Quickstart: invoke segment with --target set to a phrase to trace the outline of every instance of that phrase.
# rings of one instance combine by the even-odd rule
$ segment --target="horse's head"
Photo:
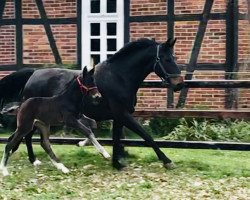
[[[101,98],[102,97],[97,88],[95,82],[93,75],[94,75],[94,69],[92,69],[89,71],[88,72],[86,65],[83,69],[82,74],[77,77],[77,80],[79,85],[82,92],[92,103],[97,104],[100,102]]]
[[[157,45],[156,54],[156,59],[154,65],[154,69],[153,69],[156,74],[165,81],[167,81],[173,89],[174,91],[178,91],[183,88],[184,84],[183,79],[181,75],[181,72],[177,65],[175,56],[173,54],[173,47],[176,41],[176,39],[168,39],[165,43]]]

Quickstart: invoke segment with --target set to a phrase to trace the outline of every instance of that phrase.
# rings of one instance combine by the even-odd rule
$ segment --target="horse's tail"
[[[12,100],[16,100],[18,99],[14,99],[19,97],[18,101],[19,100],[21,100],[21,94],[23,90],[26,83],[31,76],[34,72],[35,70],[31,68],[24,68],[20,70],[12,73],[11,74],[6,76],[0,80],[0,100],[1,106],[0,104],[1,109],[5,100],[11,101]]]

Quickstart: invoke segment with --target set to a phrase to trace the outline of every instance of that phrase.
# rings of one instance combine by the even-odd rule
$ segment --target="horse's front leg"
[[[95,147],[103,156],[105,158],[110,158],[110,155],[108,153],[100,144],[96,139],[94,134],[91,129],[90,129],[83,124],[82,124],[80,120],[72,116],[68,116],[65,122],[67,126],[70,126],[74,128],[82,130],[85,135],[91,142]]]
[[[163,162],[164,166],[165,167],[170,169],[174,167],[171,160],[162,152],[156,143],[150,135],[146,133],[146,132],[141,126],[125,108],[124,110],[124,106],[114,100],[113,102],[111,99],[110,104],[112,106],[111,110],[112,109],[115,120],[116,120],[121,124],[122,124],[137,134],[144,139],[147,145],[152,147],[160,160]],[[120,162],[116,159],[118,158],[119,160],[119,157],[115,157],[117,158],[113,158],[113,162]]]
[[[124,145],[121,144],[120,140],[122,136],[123,132],[123,125],[116,120],[114,120],[113,123],[112,135],[113,141],[113,152],[112,161],[113,167],[115,167],[117,169],[121,169],[126,166],[120,162],[120,160],[124,155]]]

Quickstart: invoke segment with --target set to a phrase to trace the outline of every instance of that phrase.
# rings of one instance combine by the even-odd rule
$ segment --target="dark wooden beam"
[[[22,15],[22,0],[15,0],[15,14],[16,32],[16,38],[15,36],[16,42],[16,63],[18,68],[21,68],[23,64],[23,32]]]
[[[44,27],[48,38],[49,43],[55,59],[55,61],[57,64],[61,64],[62,63],[62,59],[61,58],[53,35],[52,30],[48,21],[48,18],[44,7],[43,2],[42,0],[36,0],[36,2],[41,18],[41,20],[43,20]]]
[[[238,70],[237,64],[238,60],[238,0],[229,0],[227,4],[227,8],[226,29],[226,72],[237,72]],[[233,89],[225,89],[225,94],[226,92],[225,99],[225,108],[229,109],[233,107],[234,105],[237,106],[237,90]],[[235,74],[226,74],[224,79],[234,79]]]
[[[195,149],[204,149],[225,150],[230,150],[245,151],[249,151],[250,149],[250,143],[228,142],[223,142],[193,141],[175,141],[159,140],[155,140],[156,144],[161,148],[174,148]],[[59,145],[65,144],[76,145],[81,141],[85,140],[87,138],[70,138],[54,137],[50,137],[50,142],[54,144],[61,144]],[[121,139],[121,143],[126,146],[137,147],[148,147],[148,146],[144,140],[138,139]],[[97,138],[101,145],[113,146],[113,140],[108,138],[107,139],[101,138]],[[40,138],[36,137],[35,136],[32,140],[33,143],[40,143]],[[8,138],[0,138],[0,143],[6,143]]]
[[[198,57],[202,43],[203,39],[204,38],[207,25],[211,11],[214,0],[206,0],[205,5],[203,11],[203,17],[199,24],[198,30],[196,36],[192,50],[191,55],[189,62],[189,64],[186,71],[189,72],[194,72],[197,63]],[[176,106],[177,108],[181,108],[184,107],[188,91],[188,88],[185,88],[181,91],[178,102]],[[187,74],[184,78],[188,80],[192,79],[193,74],[191,73],[192,74]]]
[[[198,118],[196,117],[202,118],[221,119],[242,119],[249,120],[250,118],[250,111],[248,110],[170,110],[152,111],[148,111],[142,110],[144,111],[135,111],[133,115],[136,117],[150,118],[155,117],[174,118],[184,118],[182,117],[189,118]]]
[[[250,80],[209,80],[203,79],[205,80],[185,80],[184,83],[184,87],[187,88],[250,88]],[[143,88],[168,88],[169,86],[168,84],[164,83],[160,80],[146,80],[148,81],[144,81],[140,87]]]
[[[3,15],[6,3],[6,0],[1,0],[0,7],[0,21],[3,17]],[[1,24],[0,23],[0,25],[1,25]]]
[[[126,0],[128,1],[124,1],[124,42],[125,44],[129,42],[130,40],[130,27],[129,23],[130,13],[130,0]]]
[[[45,23],[47,23],[51,25],[52,24],[56,24],[54,25],[60,24],[58,25],[63,24],[76,24],[78,23],[78,19],[76,18],[50,18],[52,19],[47,18],[46,22],[45,20],[41,18],[35,19],[28,18],[24,18],[23,20],[23,24],[28,25],[45,25]]]
[[[82,61],[82,41],[81,37],[82,33],[81,29],[82,27],[82,19],[81,21],[82,16],[81,13],[82,15],[81,9],[82,5],[82,1],[81,0],[77,0],[77,64],[79,69],[81,69]]]
[[[169,21],[170,17],[169,15],[152,15],[148,16],[133,16],[129,17],[129,22],[162,22]],[[173,21],[201,21],[203,18],[203,14],[177,14],[179,15],[174,15]],[[211,13],[209,16],[209,20],[226,20],[226,13]]]
[[[168,38],[174,38],[174,9],[175,7],[174,0],[168,0],[167,3],[167,13],[168,17],[167,28],[167,32]],[[167,93],[167,108],[174,108],[174,93],[172,89],[170,88],[168,88]]]

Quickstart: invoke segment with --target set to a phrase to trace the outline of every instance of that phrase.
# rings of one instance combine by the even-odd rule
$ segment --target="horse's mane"
[[[137,50],[139,48],[144,48],[150,46],[154,44],[156,44],[156,42],[155,41],[144,38],[131,42],[128,43],[122,48],[107,60],[107,62],[112,62],[117,59],[121,58],[122,56],[127,55],[127,54],[132,52],[133,50]]]

